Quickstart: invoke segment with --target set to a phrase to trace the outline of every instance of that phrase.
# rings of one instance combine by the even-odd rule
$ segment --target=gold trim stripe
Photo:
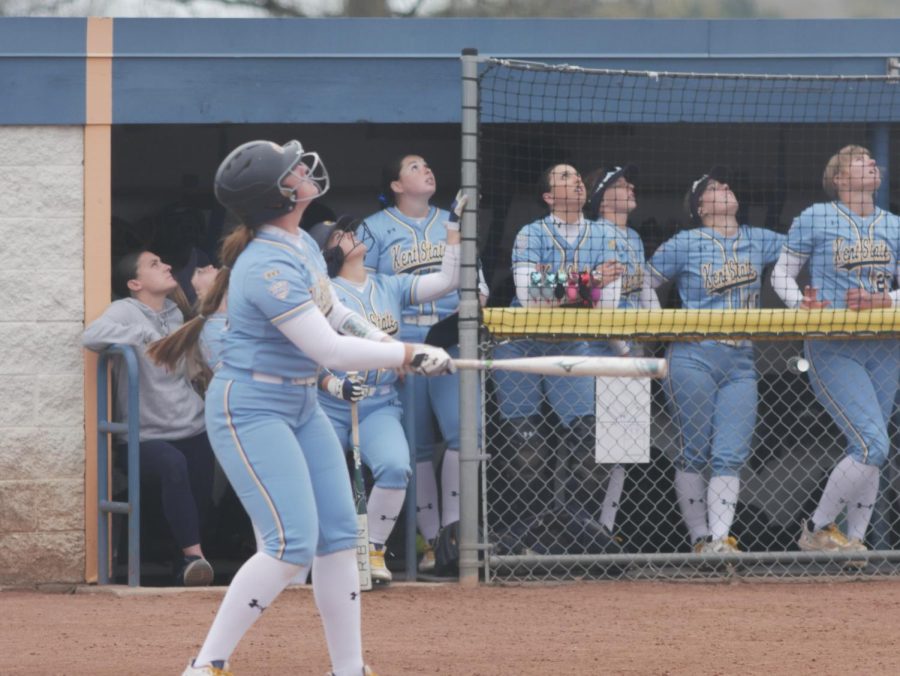
[[[84,167],[83,173],[84,273],[84,320],[86,324],[98,317],[110,302],[111,256],[111,135],[112,113],[112,64],[114,21],[110,18],[90,17],[86,22],[85,95],[85,121],[83,141]],[[96,378],[97,356],[85,350],[84,371],[85,478],[85,581],[97,581],[97,476],[97,401]]]

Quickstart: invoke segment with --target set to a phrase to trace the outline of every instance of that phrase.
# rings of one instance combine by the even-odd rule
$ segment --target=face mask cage
[[[290,198],[296,203],[310,201],[324,195],[330,188],[330,179],[327,168],[317,152],[305,152],[300,142],[295,140],[284,145],[286,153],[295,155],[297,159],[279,179],[278,184],[283,195]],[[317,186],[318,194],[298,199],[296,188],[288,188],[283,185],[283,181],[289,175],[293,175],[302,181],[311,182]],[[301,164],[306,171],[297,171]]]
[[[356,241],[349,251],[345,253],[340,246],[340,240],[322,253],[328,267],[328,273],[331,278],[338,275],[347,255],[361,245],[374,241],[372,234],[365,222],[345,217],[340,218],[334,232],[340,232],[342,236],[346,233],[350,233],[354,236]]]

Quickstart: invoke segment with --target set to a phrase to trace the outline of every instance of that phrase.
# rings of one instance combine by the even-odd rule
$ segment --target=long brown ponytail
[[[147,352],[148,356],[158,364],[174,371],[182,359],[187,357],[189,362],[196,362],[200,367],[201,373],[206,365],[200,356],[198,345],[199,338],[207,317],[215,313],[221,305],[227,292],[231,268],[240,254],[249,244],[255,236],[255,230],[241,224],[236,228],[223,240],[220,251],[220,259],[223,263],[209,291],[203,298],[198,307],[199,314],[170,335],[151,344]]]

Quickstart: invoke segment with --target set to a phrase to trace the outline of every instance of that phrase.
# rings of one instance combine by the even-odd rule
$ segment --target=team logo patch
[[[270,284],[267,290],[274,297],[279,300],[283,300],[287,298],[289,291],[289,283],[283,279]]]
[[[314,302],[323,314],[329,314],[332,307],[332,295],[330,279],[321,275],[316,282],[309,290]]]

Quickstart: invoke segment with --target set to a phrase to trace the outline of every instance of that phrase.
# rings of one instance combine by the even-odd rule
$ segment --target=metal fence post
[[[477,177],[478,95],[477,71],[478,67],[477,49],[467,48],[462,51],[461,186],[469,199],[461,223],[461,265],[459,323],[459,343],[461,359],[473,359],[478,357],[478,338],[479,306],[477,290]],[[479,565],[478,518],[478,422],[480,418],[479,374],[474,371],[462,371],[460,375],[460,558],[459,566],[460,583],[465,586],[477,586]]]

